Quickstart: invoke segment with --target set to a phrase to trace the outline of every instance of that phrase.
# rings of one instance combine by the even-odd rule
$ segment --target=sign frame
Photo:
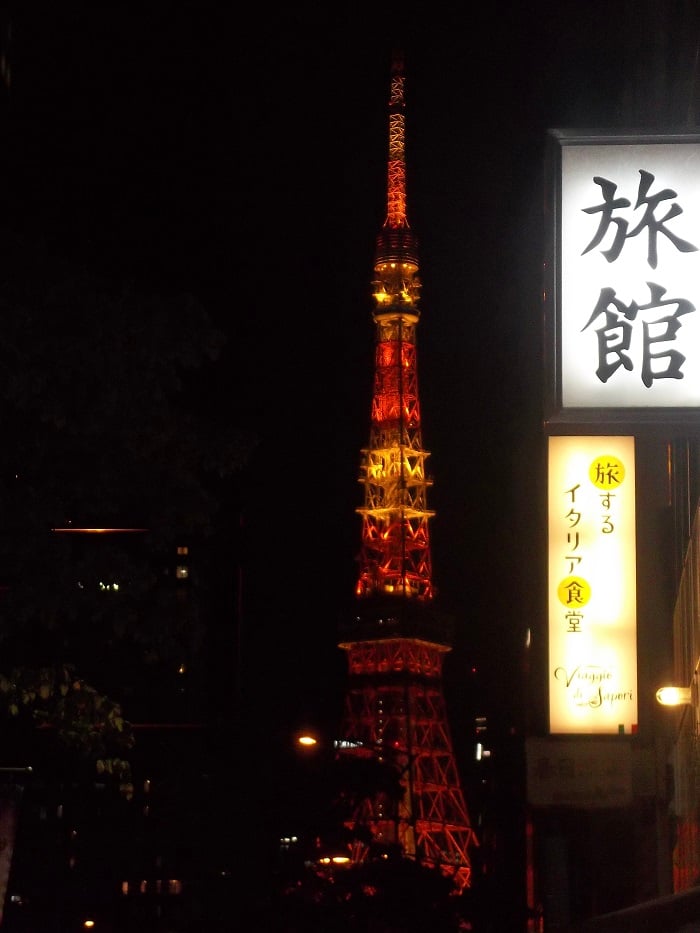
[[[635,442],[634,436],[566,436],[548,438],[548,679],[549,731],[550,735],[631,735],[637,731],[639,710],[636,555],[636,493]]]
[[[548,133],[545,163],[545,220],[546,240],[543,300],[544,320],[544,353],[545,383],[544,418],[546,434],[571,433],[573,428],[585,425],[589,433],[608,433],[611,425],[617,433],[633,432],[636,426],[663,429],[664,435],[686,435],[693,425],[700,427],[700,397],[697,405],[627,406],[567,405],[565,401],[563,339],[564,323],[562,317],[563,273],[562,238],[563,225],[563,164],[566,150],[573,146],[619,147],[624,146],[694,145],[700,148],[700,133],[669,129],[655,134],[630,129],[620,131],[549,129]],[[695,240],[700,246],[700,225]],[[599,221],[593,219],[592,225],[594,232]],[[700,322],[700,301],[697,306],[697,315]]]

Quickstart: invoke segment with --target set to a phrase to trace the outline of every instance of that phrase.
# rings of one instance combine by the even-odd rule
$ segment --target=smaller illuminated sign
[[[549,717],[551,733],[629,734],[637,729],[635,478],[634,437],[556,436],[549,438],[548,517],[549,545],[548,601],[549,607]]]

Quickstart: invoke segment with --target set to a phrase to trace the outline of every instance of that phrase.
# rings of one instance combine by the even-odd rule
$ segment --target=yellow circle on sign
[[[570,576],[563,579],[559,584],[557,590],[557,595],[559,600],[565,607],[573,609],[585,606],[590,599],[591,595],[591,587],[585,579],[578,577]]]
[[[606,490],[617,488],[622,484],[625,478],[625,468],[623,463],[617,457],[611,456],[602,456],[595,459],[591,464],[589,468],[589,477],[594,486],[601,489]]]

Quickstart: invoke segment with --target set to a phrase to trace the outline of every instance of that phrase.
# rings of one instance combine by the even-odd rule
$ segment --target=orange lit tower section
[[[470,886],[470,848],[476,844],[459,779],[445,707],[441,678],[443,658],[450,649],[449,624],[434,608],[429,523],[434,514],[427,506],[427,451],[423,449],[417,372],[416,335],[420,282],[416,240],[407,222],[403,62],[395,55],[392,69],[389,108],[388,215],[377,240],[373,287],[376,342],[369,446],[364,450],[360,480],[364,488],[364,504],[358,511],[362,518],[362,541],[354,617],[342,628],[340,647],[347,653],[348,679],[340,754],[382,761],[395,768],[403,787],[398,801],[388,793],[374,793],[360,801],[349,824],[366,841],[355,843],[354,859],[358,861],[395,851],[451,876],[458,891]]]

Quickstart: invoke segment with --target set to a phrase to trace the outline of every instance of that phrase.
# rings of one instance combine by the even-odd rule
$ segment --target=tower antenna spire
[[[406,170],[405,147],[405,105],[404,90],[405,80],[403,51],[395,50],[392,57],[389,106],[389,137],[387,203],[387,214],[384,226],[391,229],[408,229],[406,210]]]

